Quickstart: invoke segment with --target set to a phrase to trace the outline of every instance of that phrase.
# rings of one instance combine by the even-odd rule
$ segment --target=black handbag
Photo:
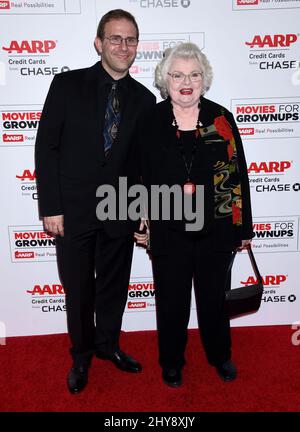
[[[262,278],[260,274],[252,251],[251,246],[246,248],[257,280],[256,284],[246,286],[233,289],[228,288],[228,282],[232,266],[236,255],[236,250],[232,255],[231,261],[228,268],[225,296],[225,303],[224,307],[230,318],[238,316],[255,312],[259,309],[261,302],[263,291],[263,283]]]

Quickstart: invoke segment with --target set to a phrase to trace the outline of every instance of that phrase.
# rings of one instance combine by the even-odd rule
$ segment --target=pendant
[[[192,195],[194,193],[196,189],[195,184],[189,181],[187,182],[183,185],[183,189],[184,193],[188,195]]]

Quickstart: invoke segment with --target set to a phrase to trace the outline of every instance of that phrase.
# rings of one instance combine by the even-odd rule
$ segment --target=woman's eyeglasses
[[[179,83],[183,82],[187,77],[192,82],[197,82],[201,81],[203,77],[203,73],[199,71],[194,71],[189,74],[185,74],[181,72],[168,73],[169,76],[171,76],[174,83]]]

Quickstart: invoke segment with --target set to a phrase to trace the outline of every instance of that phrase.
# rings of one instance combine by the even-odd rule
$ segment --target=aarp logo
[[[0,1],[0,10],[6,10],[10,9],[10,1]]]
[[[13,39],[7,47],[3,46],[2,49],[10,54],[12,53],[19,54],[49,54],[52,50],[56,48],[57,42],[53,40],[33,40],[29,41],[25,40],[19,42]]]
[[[265,35],[263,36],[259,35],[255,35],[252,40],[253,41],[245,42],[245,46],[246,45],[253,49],[254,48],[288,48],[298,40],[298,35],[296,34],[276,34],[274,35]]]

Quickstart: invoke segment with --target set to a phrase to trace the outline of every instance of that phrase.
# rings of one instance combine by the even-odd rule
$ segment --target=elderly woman
[[[237,372],[231,357],[230,321],[223,308],[224,293],[232,251],[247,246],[253,237],[249,187],[246,164],[241,139],[232,114],[225,108],[203,97],[212,83],[212,69],[206,57],[194,43],[183,43],[166,51],[162,60],[157,66],[155,74],[155,85],[165,100],[156,105],[154,112],[150,112],[143,128],[144,158],[143,180],[151,192],[152,185],[180,185],[183,197],[187,193],[191,198],[195,209],[202,208],[204,224],[199,230],[187,231],[187,219],[178,220],[174,215],[177,209],[171,207],[176,200],[170,200],[171,213],[168,221],[161,215],[154,218],[150,207],[149,213],[151,249],[156,296],[159,349],[159,361],[162,368],[162,378],[166,385],[177,387],[182,384],[182,369],[185,363],[185,351],[188,335],[187,331],[190,314],[192,280],[194,285],[199,331],[209,364],[216,368],[218,374],[225,382],[235,379]],[[194,201],[202,197],[194,192],[199,185],[204,185],[204,199],[198,206]],[[137,242],[144,243],[149,239],[147,234],[136,233]]]

